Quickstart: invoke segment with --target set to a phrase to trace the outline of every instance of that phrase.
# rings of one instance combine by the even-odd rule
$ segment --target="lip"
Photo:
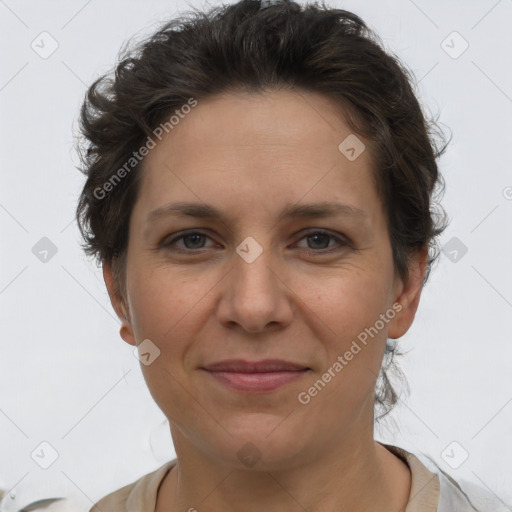
[[[253,362],[239,359],[237,360],[227,360],[214,363],[201,368],[218,382],[229,388],[241,391],[256,393],[261,392],[269,392],[277,389],[300,378],[311,369],[307,366],[297,363],[274,359],[270,359]]]
[[[252,373],[266,373],[271,372],[298,371],[308,369],[307,365],[276,359],[268,359],[257,361],[250,361],[239,359],[231,359],[209,364],[202,368],[208,371],[219,372]]]

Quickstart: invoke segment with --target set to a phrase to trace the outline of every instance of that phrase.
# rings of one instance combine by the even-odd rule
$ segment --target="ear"
[[[112,305],[117,315],[121,321],[120,336],[126,342],[131,345],[136,346],[135,338],[127,305],[120,293],[114,278],[112,268],[109,263],[104,261],[102,265],[103,267],[103,275],[110,299]]]
[[[400,304],[401,308],[390,322],[388,332],[388,337],[392,339],[397,339],[404,335],[408,330],[412,324],[418,307],[425,276],[427,266],[428,252],[428,246],[424,245],[423,247],[415,251],[411,256],[409,266],[409,275],[406,281],[397,276],[395,281],[394,302]]]

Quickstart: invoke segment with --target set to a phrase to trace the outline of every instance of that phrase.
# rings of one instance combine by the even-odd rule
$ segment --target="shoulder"
[[[492,493],[488,490],[474,483],[463,480],[458,481],[445,471],[430,457],[424,454],[418,455],[407,454],[410,458],[414,458],[417,462],[434,474],[436,474],[439,480],[439,498],[437,512],[508,512],[511,510]]]
[[[416,455],[396,446],[384,444],[390,451],[404,460],[411,470],[412,482],[410,501],[405,512],[418,512],[426,510],[440,512],[510,512],[510,508],[491,492],[476,484],[462,480],[458,482],[442,469],[438,465],[432,458],[423,453]]]
[[[88,512],[122,512],[130,510],[137,510],[141,512],[154,512],[156,502],[158,487],[167,473],[176,463],[176,459],[166,463],[154,471],[123,487],[101,498]]]
[[[441,487],[439,506],[438,512],[450,512],[453,510],[464,512],[509,512],[511,509],[506,505],[494,494],[488,490],[474,483],[463,480],[456,481],[448,474],[438,467]]]
[[[102,498],[91,508],[89,512],[112,512],[116,510],[120,512],[126,509],[126,505],[127,499],[134,487],[140,480],[136,480],[138,481],[128,485],[127,485],[107,495]]]

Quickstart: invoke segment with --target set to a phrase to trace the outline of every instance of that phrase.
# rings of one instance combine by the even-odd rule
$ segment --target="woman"
[[[259,1],[245,0],[169,22],[118,65],[114,79],[100,78],[91,86],[82,109],[81,126],[86,145],[82,158],[86,182],[76,211],[86,251],[100,261],[111,302],[122,323],[120,334],[124,341],[138,347],[142,370],[151,394],[168,419],[177,459],[100,500],[91,511],[353,511],[408,512],[481,510],[447,474],[429,469],[406,450],[374,441],[374,420],[388,412],[398,399],[385,373],[393,361],[394,340],[404,335],[413,322],[422,288],[436,255],[436,239],[445,225],[432,215],[432,197],[440,180],[436,160],[445,148],[434,141],[435,125],[424,118],[405,68],[382,48],[377,38],[355,14],[318,5],[302,6],[286,0],[263,4]],[[489,494],[480,501],[489,510],[500,510]]]

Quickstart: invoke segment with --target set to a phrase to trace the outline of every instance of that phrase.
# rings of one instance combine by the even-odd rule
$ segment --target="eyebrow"
[[[284,208],[279,215],[277,220],[281,221],[294,218],[322,218],[339,215],[363,219],[367,217],[366,212],[354,206],[333,202],[318,202],[302,205],[290,205]],[[211,205],[191,202],[176,202],[165,205],[154,210],[149,213],[146,218],[146,225],[160,218],[173,215],[178,216],[185,216],[197,218],[205,218],[226,221],[226,215],[216,208]]]

